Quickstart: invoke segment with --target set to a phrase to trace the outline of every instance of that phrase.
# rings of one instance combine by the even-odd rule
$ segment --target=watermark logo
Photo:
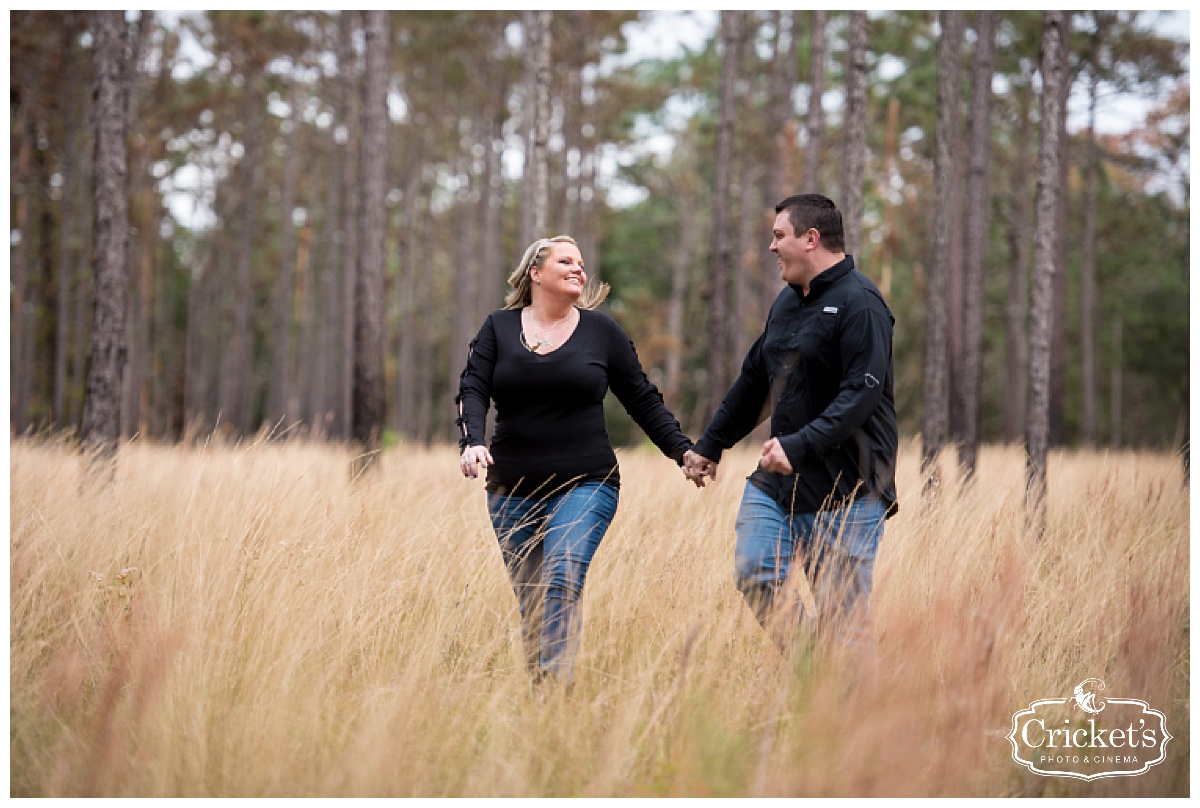
[[[1106,686],[1101,679],[1089,678],[1076,685],[1070,697],[1044,699],[1032,702],[1029,707],[1014,714],[1012,728],[1007,737],[1013,748],[1013,760],[1039,775],[1071,777],[1090,781],[1105,777],[1140,775],[1164,760],[1167,743],[1172,737],[1167,730],[1164,715],[1141,700],[1121,698],[1100,698]]]

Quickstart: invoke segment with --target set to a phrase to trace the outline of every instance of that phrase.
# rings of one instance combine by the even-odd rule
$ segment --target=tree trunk
[[[730,189],[733,164],[735,97],[742,39],[743,11],[723,11],[720,15],[720,36],[723,47],[717,137],[717,146],[710,255],[710,285],[706,405],[705,420],[712,419],[729,386],[728,361],[728,312],[731,253],[730,239],[731,209]]]
[[[1096,406],[1097,402],[1094,318],[1095,301],[1094,280],[1094,260],[1096,237],[1097,174],[1099,169],[1099,152],[1095,134],[1098,79],[1093,70],[1089,84],[1089,114],[1087,156],[1084,179],[1084,228],[1081,267],[1082,282],[1081,299],[1081,334],[1083,398],[1082,435],[1085,446],[1092,447],[1096,446]]]
[[[76,193],[77,240],[75,244],[73,271],[76,287],[73,297],[72,358],[68,421],[72,425],[81,428],[90,323],[92,275],[91,257],[85,247],[91,243],[90,218],[92,199],[92,180],[90,168],[91,143],[86,134],[87,124],[81,127],[79,148],[79,174]],[[85,121],[90,120],[90,92],[80,92],[79,117]]]
[[[34,171],[30,186],[34,213],[31,217],[30,235],[34,252],[30,262],[31,273],[28,278],[27,292],[23,307],[25,339],[21,364],[24,368],[20,397],[28,414],[27,423],[32,428],[43,428],[46,420],[44,407],[37,405],[35,418],[35,403],[42,405],[40,392],[51,387],[43,369],[49,367],[49,357],[43,355],[48,345],[44,331],[53,297],[51,268],[54,262],[53,227],[50,192],[51,169],[49,149],[37,148],[34,152]],[[37,128],[39,139],[48,128],[48,118],[40,118]]]
[[[522,169],[521,185],[518,197],[520,207],[517,234],[517,239],[523,247],[532,242],[534,195],[533,144],[536,125],[537,69],[537,59],[535,51],[539,29],[537,12],[528,10],[521,12],[522,43],[520,49],[522,61],[521,96]]]
[[[414,325],[419,328],[418,337],[414,344],[417,355],[420,359],[417,363],[417,388],[416,433],[419,442],[428,445],[432,439],[434,415],[433,410],[435,391],[433,379],[434,355],[435,344],[431,331],[433,324],[432,302],[433,298],[433,281],[430,271],[417,271],[414,292],[417,310],[421,315]],[[427,203],[423,208],[417,233],[417,243],[420,249],[428,252],[426,259],[430,258],[437,241],[434,237],[434,220],[431,191]]]
[[[599,215],[598,210],[601,187],[598,182],[596,168],[600,161],[600,148],[598,144],[594,144],[589,147],[582,168],[581,198],[583,202],[581,213],[584,229],[581,244],[587,251],[581,250],[591,268],[589,275],[592,283],[598,283],[602,281],[601,267]]]
[[[233,316],[222,389],[221,416],[231,427],[234,435],[244,435],[251,431],[250,419],[253,336],[251,324],[253,250],[258,229],[258,211],[261,204],[259,186],[263,118],[262,99],[259,93],[259,73],[253,70],[246,73],[243,90],[244,151],[240,166],[242,181],[241,226],[235,260]]]
[[[124,324],[127,290],[125,253],[127,227],[125,115],[123,107],[124,89],[121,84],[126,32],[123,11],[99,11],[93,13],[94,105],[94,241],[92,262],[95,276],[94,312],[89,351],[89,364],[83,416],[82,444],[85,451],[95,450],[100,458],[115,459],[120,423],[121,385],[125,361]]]
[[[994,64],[994,11],[978,11],[977,41],[972,82],[970,149],[966,207],[966,254],[965,258],[963,376],[959,385],[960,409],[963,416],[963,434],[957,458],[967,480],[974,476],[977,463],[982,376],[984,286],[988,240],[988,213],[990,208],[989,173],[991,154],[991,105]]]
[[[794,70],[798,12],[776,12],[776,34],[768,94],[769,123],[768,134],[774,145],[774,149],[767,149],[762,162],[761,205],[757,211],[752,211],[757,258],[759,299],[756,325],[764,319],[782,286],[776,256],[769,250],[770,240],[767,236],[774,219],[774,206],[795,190],[786,184],[792,149],[790,124],[793,118],[792,93],[795,83]]]
[[[420,276],[425,270],[418,265],[421,248],[418,237],[422,188],[422,163],[419,145],[405,189],[404,227],[401,233],[400,278],[398,286],[399,312],[399,344],[397,374],[397,421],[399,431],[410,441],[416,437],[418,343],[421,332],[419,321],[420,314],[416,294]]]
[[[313,267],[312,251],[313,231],[310,217],[306,218],[298,233],[296,269],[299,286],[299,298],[296,307],[300,321],[299,334],[299,354],[294,366],[295,384],[291,386],[287,407],[289,421],[299,430],[313,422],[307,410],[311,397],[312,378],[315,368],[315,358],[318,354],[318,331],[315,319],[316,314],[315,301],[317,290]],[[316,189],[307,207],[309,214],[316,209]]]
[[[338,326],[341,311],[338,280],[341,276],[339,261],[344,236],[340,208],[341,195],[340,188],[345,150],[336,140],[329,143],[329,157],[327,168],[326,196],[321,239],[322,246],[320,262],[314,278],[315,289],[321,290],[312,304],[317,347],[315,352],[309,391],[309,430],[313,439],[323,439],[329,431],[333,397],[330,388],[338,387],[334,381],[339,378],[335,357],[339,355],[340,333]],[[339,115],[343,113],[344,104],[340,99],[336,105]],[[341,92],[339,81],[335,92]]]
[[[20,234],[13,257],[12,300],[10,332],[11,360],[10,393],[11,423],[14,434],[23,435],[28,425],[28,378],[32,371],[26,362],[25,342],[34,338],[27,325],[29,282],[33,249],[32,226],[33,219],[31,202],[35,192],[35,181],[32,169],[33,154],[37,138],[32,108],[34,93],[31,83],[32,67],[27,65],[24,70],[17,116],[16,133],[21,142],[18,148],[16,183],[18,190],[16,197],[15,225]],[[28,26],[33,15],[27,15],[23,21]]]
[[[449,246],[455,271],[451,294],[450,328],[446,358],[446,390],[449,398],[452,402],[458,393],[460,377],[467,359],[469,342],[479,324],[472,321],[475,308],[474,279],[470,267],[474,250],[471,243],[478,236],[479,222],[473,218],[470,201],[470,157],[460,149],[455,156],[454,173],[465,178],[456,195],[454,210],[455,219],[463,223]],[[451,422],[445,440],[457,439],[457,427]],[[461,132],[461,124],[454,129]]]
[[[735,378],[753,338],[749,329],[760,326],[764,318],[759,316],[752,302],[751,282],[755,276],[758,263],[758,243],[765,240],[759,203],[761,196],[759,162],[752,149],[746,149],[740,159],[739,200],[741,208],[738,225],[735,270],[733,281],[733,302],[730,335],[729,378]]]
[[[122,62],[122,82],[124,89],[124,109],[126,138],[133,136],[128,151],[126,176],[129,224],[126,237],[126,256],[129,291],[127,319],[127,362],[124,374],[121,435],[129,438],[139,432],[143,421],[143,395],[145,388],[149,335],[148,323],[150,268],[145,258],[145,250],[153,229],[147,225],[148,205],[144,199],[147,171],[147,146],[144,136],[136,130],[142,44],[149,31],[151,12],[140,12],[138,21],[129,42],[129,55]]]
[[[1034,271],[1029,344],[1030,349],[1026,441],[1026,502],[1030,524],[1040,537],[1045,527],[1046,474],[1049,439],[1049,396],[1051,317],[1055,264],[1055,234],[1059,201],[1062,194],[1059,139],[1064,136],[1061,126],[1062,95],[1067,90],[1062,53],[1066,46],[1066,26],[1064,12],[1048,11],[1045,16],[1041,69],[1042,74],[1041,131],[1038,165],[1038,188],[1035,220]]]
[[[894,260],[896,255],[897,236],[895,220],[897,205],[892,199],[891,178],[897,174],[896,162],[898,137],[899,100],[893,95],[888,101],[887,120],[885,132],[885,181],[881,184],[884,207],[884,240],[880,258],[880,279],[879,288],[885,299],[890,299]]]
[[[1122,422],[1122,397],[1123,365],[1122,348],[1123,326],[1122,313],[1118,311],[1113,322],[1112,343],[1113,358],[1111,371],[1110,408],[1110,445],[1113,450],[1119,449],[1122,444],[1121,426]]]
[[[184,342],[184,364],[187,369],[184,380],[183,402],[185,435],[191,435],[205,418],[202,391],[205,383],[202,360],[203,344],[203,324],[206,320],[204,303],[205,296],[203,266],[200,273],[193,272],[188,280],[187,309]]]
[[[923,443],[921,467],[926,495],[934,495],[941,484],[937,460],[946,435],[948,409],[947,384],[947,288],[949,248],[951,235],[950,202],[952,195],[953,162],[958,138],[959,63],[962,35],[962,12],[944,11],[939,14],[941,33],[938,43],[936,145],[934,173],[934,229],[927,291],[922,428]]]
[[[1009,255],[1009,272],[1005,321],[1006,380],[1005,389],[1005,441],[1010,444],[1021,442],[1025,431],[1025,384],[1027,376],[1026,320],[1031,232],[1034,228],[1032,217],[1031,194],[1028,186],[1030,134],[1030,118],[1028,104],[1021,102],[1018,111],[1019,117],[1011,175],[1009,215],[1007,223]]]
[[[847,63],[843,190],[841,204],[845,237],[845,252],[857,257],[861,269],[863,247],[861,240],[863,208],[863,184],[866,156],[868,74],[867,55],[868,19],[865,11],[851,11]]]
[[[488,114],[484,138],[486,150],[484,179],[482,185],[483,225],[482,232],[480,305],[476,320],[480,324],[487,314],[501,306],[504,297],[505,275],[501,246],[504,181],[502,172],[503,138],[504,122],[506,117],[508,88],[503,71],[495,64],[496,77],[494,95],[497,100],[495,108]]]
[[[962,383],[963,373],[964,277],[964,218],[962,214],[965,201],[963,190],[964,167],[967,157],[961,114],[955,121],[955,148],[951,165],[950,194],[947,206],[950,234],[946,259],[947,311],[947,370],[948,416],[947,430],[948,442],[956,446],[962,441],[964,420],[959,396],[949,391],[956,391]]]
[[[827,57],[826,28],[827,12],[823,10],[813,10],[812,17],[810,67],[810,92],[808,104],[805,147],[801,185],[798,191],[802,193],[820,193],[819,175],[822,158],[824,131],[824,120],[822,103],[825,87],[825,61]]]
[[[1068,210],[1069,206],[1070,138],[1066,128],[1067,107],[1072,81],[1069,50],[1071,23],[1071,11],[1064,14],[1064,46],[1061,52],[1064,85],[1058,110],[1060,138],[1059,143],[1060,153],[1058,165],[1060,173],[1059,186],[1061,190],[1055,215],[1057,223],[1055,249],[1055,270],[1053,292],[1053,313],[1051,319],[1050,390],[1049,397],[1049,446],[1063,445],[1065,438],[1065,391],[1068,339],[1068,316],[1067,307],[1069,292],[1068,283],[1069,227]]]
[[[70,305],[72,294],[72,256],[78,240],[78,221],[83,209],[77,206],[76,188],[80,183],[80,151],[82,147],[80,133],[85,121],[74,114],[65,115],[63,139],[66,144],[62,158],[63,181],[60,207],[59,256],[56,267],[56,330],[54,354],[54,381],[52,405],[52,421],[57,430],[67,427],[68,364],[70,351]],[[81,58],[75,44],[80,33],[74,24],[63,25],[61,45],[65,64],[64,71],[72,114],[78,107],[82,93],[78,91],[82,81]]]
[[[280,216],[280,229],[281,237],[279,273],[274,291],[273,312],[272,366],[267,408],[262,424],[273,429],[277,434],[286,432],[291,426],[288,416],[288,403],[291,397],[291,335],[295,295],[295,228],[293,216],[299,167],[299,152],[298,135],[302,122],[299,113],[299,93],[293,90],[291,100],[291,116],[286,141],[287,154],[285,161]]]
[[[558,212],[558,218],[554,228],[555,232],[576,236],[577,232],[580,184],[582,179],[579,171],[582,153],[578,143],[580,136],[579,115],[581,88],[580,70],[572,68],[567,71],[566,91],[562,100],[563,116],[561,120],[562,150],[561,168],[556,168],[554,172],[561,180],[561,194],[556,195],[553,209]],[[590,260],[589,256],[584,256],[585,262]]]
[[[338,365],[340,369],[334,429],[345,441],[352,438],[353,412],[353,382],[355,358],[356,267],[358,263],[358,229],[360,224],[358,163],[358,151],[362,145],[357,134],[359,127],[357,60],[353,47],[354,19],[360,13],[343,11],[339,28],[339,44],[338,67],[343,79],[344,122],[347,134],[342,169],[342,282],[339,298],[342,305],[339,319],[341,335]]]
[[[546,237],[549,191],[549,177],[547,148],[551,113],[550,86],[552,76],[550,67],[551,29],[552,12],[547,11],[526,12],[529,30],[534,82],[533,115],[531,131],[532,159],[529,168],[531,172],[532,214],[525,242],[529,243],[538,238]]]
[[[383,330],[386,233],[385,180],[387,169],[388,11],[371,10],[364,12],[366,52],[363,105],[362,155],[363,201],[354,334],[355,360],[354,365],[353,434],[362,451],[354,465],[352,476],[378,466],[378,454],[384,418],[384,391]]]
[[[688,285],[688,269],[693,259],[693,241],[696,235],[696,216],[689,215],[695,204],[695,196],[690,192],[694,175],[690,165],[681,167],[680,180],[676,187],[675,192],[679,214],[679,229],[671,275],[671,290],[668,305],[668,345],[665,360],[664,400],[671,412],[679,413],[682,407],[685,302]]]

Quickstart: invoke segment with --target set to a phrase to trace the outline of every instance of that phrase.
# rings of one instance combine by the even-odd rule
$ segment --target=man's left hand
[[[764,443],[759,464],[765,471],[777,472],[787,474],[793,473],[793,469],[778,439],[772,438]]]

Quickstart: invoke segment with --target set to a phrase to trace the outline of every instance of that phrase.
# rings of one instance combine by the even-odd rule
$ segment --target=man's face
[[[806,285],[809,278],[809,259],[814,245],[811,230],[798,235],[794,231],[788,212],[786,210],[777,214],[773,226],[773,238],[769,249],[777,255],[781,278],[785,283]]]

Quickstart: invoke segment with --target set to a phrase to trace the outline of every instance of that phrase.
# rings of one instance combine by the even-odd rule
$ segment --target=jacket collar
[[[846,255],[843,259],[820,273],[809,283],[809,297],[817,296],[839,281],[855,268],[854,261],[852,255]],[[801,286],[797,284],[788,284],[800,299],[806,298]]]

